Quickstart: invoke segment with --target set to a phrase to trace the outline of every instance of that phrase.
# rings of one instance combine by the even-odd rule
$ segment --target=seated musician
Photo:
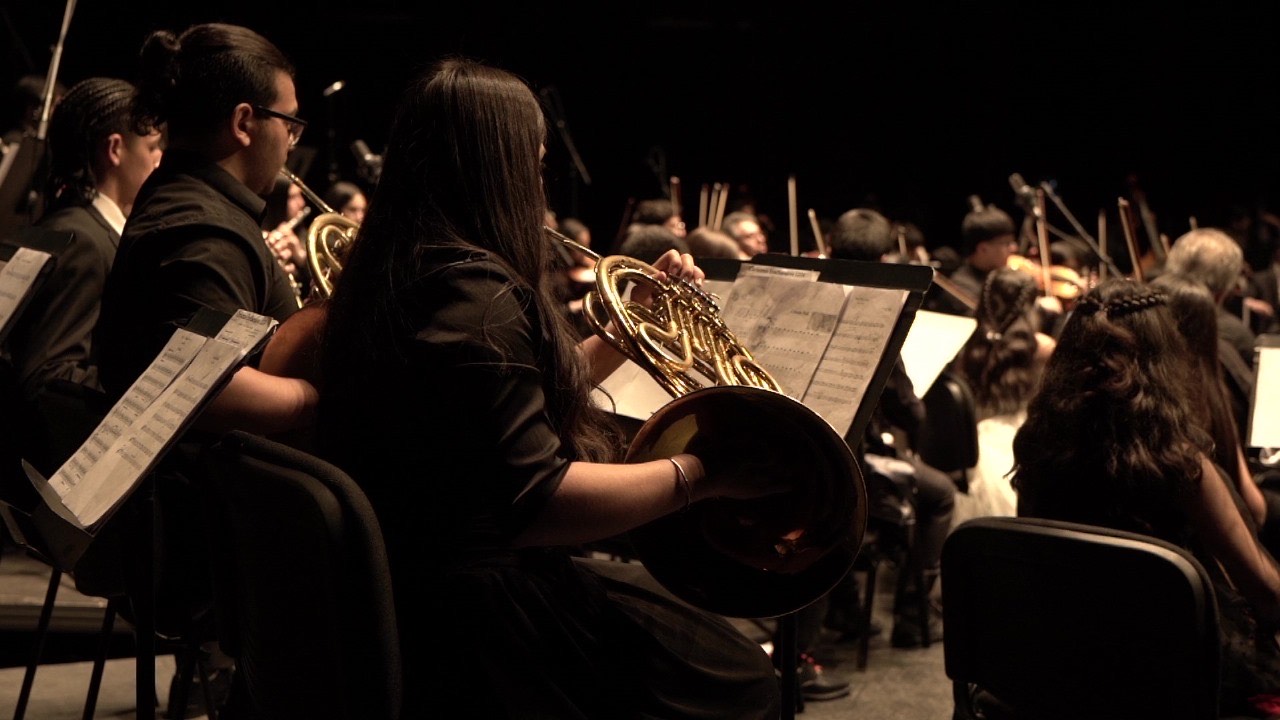
[[[1019,515],[1091,524],[1150,535],[1189,549],[1201,562],[1214,584],[1221,617],[1222,664],[1220,704],[1223,715],[1260,715],[1261,705],[1274,702],[1280,691],[1280,650],[1274,635],[1280,624],[1280,569],[1249,527],[1247,507],[1214,458],[1213,440],[1205,421],[1203,383],[1161,291],[1123,279],[1105,281],[1086,295],[1068,321],[1045,371],[1042,388],[1029,405],[1027,417],[1014,442]]]
[[[588,388],[621,364],[622,358],[595,335],[582,341],[568,329],[548,281],[553,254],[543,230],[545,203],[540,167],[547,127],[535,95],[514,75],[473,61],[443,61],[409,86],[401,101],[390,133],[381,179],[329,307],[324,347],[318,448],[362,486],[379,514],[391,563],[406,675],[405,717],[559,718],[662,717],[774,718],[779,712],[779,684],[762,648],[725,621],[675,600],[633,563],[574,561],[567,547],[616,535],[705,498],[762,496],[778,491],[765,476],[730,485],[722,458],[677,453],[672,458],[634,464],[610,463],[617,449],[602,412],[590,404]],[[698,282],[703,275],[688,256],[669,251],[654,263],[661,272]]]

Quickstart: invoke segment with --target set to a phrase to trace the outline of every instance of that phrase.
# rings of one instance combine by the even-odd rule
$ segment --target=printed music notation
[[[31,294],[35,282],[41,271],[51,258],[49,253],[25,247],[18,247],[8,262],[0,262],[0,338],[3,338],[10,321],[17,315],[21,307]]]
[[[47,481],[66,507],[84,528],[95,524],[122,502],[209,398],[214,388],[232,373],[242,360],[268,337],[278,321],[241,310],[229,319],[214,338],[178,328],[150,365],[116,403],[81,447]]]

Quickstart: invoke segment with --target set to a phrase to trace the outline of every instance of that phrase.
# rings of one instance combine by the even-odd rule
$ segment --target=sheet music
[[[921,310],[917,313],[900,352],[908,376],[912,382],[916,396],[923,397],[943,370],[952,362],[971,336],[978,322],[970,317]]]
[[[1280,448],[1280,403],[1276,402],[1280,395],[1280,343],[1280,336],[1272,335],[1264,335],[1259,338],[1256,361],[1256,379],[1250,420],[1249,447],[1268,448]]]
[[[82,524],[88,526],[95,523],[124,497],[151,467],[217,381],[234,366],[243,355],[236,346],[215,339],[205,342],[186,368],[135,421],[136,432],[127,433],[116,439],[103,458],[92,466],[74,492],[64,497],[64,502]]]
[[[0,330],[3,330],[27,295],[41,269],[51,257],[49,253],[25,247],[19,247],[9,261],[0,263]]]
[[[187,366],[206,342],[208,338],[179,328],[145,371],[116,403],[90,436],[49,480],[49,484],[66,503],[92,468],[102,461],[119,439]]]
[[[241,310],[222,324],[215,339],[187,329],[177,329],[155,359],[111,409],[89,438],[47,483],[84,527],[92,526],[127,497],[223,379],[229,376],[240,362],[266,338],[278,323],[274,319]]]
[[[225,325],[216,337],[217,340],[233,345],[243,353],[247,354],[260,342],[267,337],[278,322],[272,318],[254,313],[242,309],[237,311]]]
[[[897,289],[833,285],[847,293],[847,299],[830,343],[812,380],[801,399],[805,405],[819,414],[839,433],[846,434],[850,428],[908,296],[908,291]]]
[[[744,347],[748,348],[758,363],[772,375],[785,393],[797,400],[802,399],[835,331],[845,296],[842,286],[816,281],[816,272],[795,278],[795,271],[778,268],[757,268],[768,272],[746,272],[739,275],[722,315],[723,320]]]

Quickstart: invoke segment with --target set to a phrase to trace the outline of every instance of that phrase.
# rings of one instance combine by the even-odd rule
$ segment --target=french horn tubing
[[[596,260],[596,285],[583,299],[584,318],[598,336],[650,374],[673,398],[644,422],[629,444],[625,462],[642,462],[688,452],[700,456],[711,471],[739,474],[753,471],[740,458],[769,456],[771,468],[785,467],[788,492],[755,500],[709,499],[635,529],[629,536],[643,565],[666,589],[696,607],[730,617],[767,618],[794,612],[823,596],[847,574],[860,548],[867,521],[865,482],[846,442],[820,415],[787,395],[723,322],[716,298],[686,280],[661,276],[652,266],[626,256],[605,257],[547,227],[547,235]],[[641,284],[650,290],[652,301],[646,306],[628,299],[628,290]]]
[[[297,176],[286,168],[282,168],[279,173],[299,187],[305,197],[323,213],[315,218],[309,226],[307,236],[307,262],[312,278],[311,297],[325,300],[332,295],[333,289],[359,228],[359,224],[332,208]]]

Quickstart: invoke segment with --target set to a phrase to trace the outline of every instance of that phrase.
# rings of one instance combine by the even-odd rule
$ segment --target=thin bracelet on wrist
[[[673,457],[669,457],[668,459],[676,469],[677,483],[683,488],[685,499],[685,504],[682,512],[688,509],[692,501],[692,491],[691,484],[684,469],[678,461]]]

